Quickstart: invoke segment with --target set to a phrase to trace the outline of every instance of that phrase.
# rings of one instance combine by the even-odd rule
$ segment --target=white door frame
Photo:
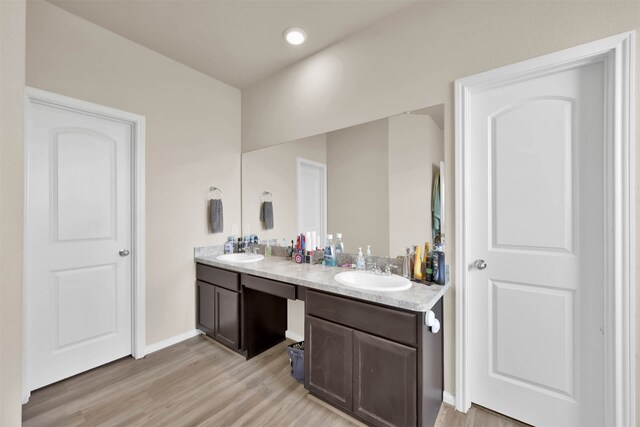
[[[25,164],[24,187],[25,191],[24,206],[24,261],[23,270],[24,277],[23,290],[23,373],[22,377],[23,403],[27,402],[30,396],[28,364],[29,356],[28,339],[29,333],[28,314],[30,309],[28,299],[29,279],[27,262],[28,258],[28,225],[29,202],[27,193],[29,172],[28,168],[30,107],[31,102],[79,112],[131,124],[132,128],[132,237],[132,356],[137,359],[145,356],[145,232],[145,118],[142,116],[30,87],[25,87]]]
[[[605,385],[604,396],[605,425],[626,426],[635,425],[635,311],[635,219],[635,112],[634,79],[635,32],[628,32],[565,50],[457,80],[455,84],[455,146],[456,290],[456,409],[466,413],[471,406],[470,389],[470,342],[468,274],[472,259],[467,251],[469,204],[467,166],[474,160],[467,157],[467,147],[471,142],[468,136],[469,106],[473,94],[489,89],[573,67],[599,62],[605,65],[605,188],[604,197],[606,201],[605,219],[608,232],[605,237],[604,334]]]
[[[297,191],[297,199],[298,201],[302,200],[302,190],[300,184],[299,186],[301,175],[301,165],[305,164],[316,167],[321,168],[323,174],[322,178],[323,186],[323,204],[322,231],[321,229],[319,238],[321,242],[325,241],[328,226],[327,222],[328,218],[327,187],[327,168],[326,164],[321,163],[298,157],[297,160],[296,179]],[[301,225],[301,213],[299,208],[297,215],[298,219],[298,232],[304,232],[300,229]]]

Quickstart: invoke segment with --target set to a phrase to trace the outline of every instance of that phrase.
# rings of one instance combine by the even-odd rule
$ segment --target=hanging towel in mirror
[[[219,233],[223,231],[223,205],[221,199],[212,199],[209,201],[210,219],[210,225],[212,233]]]
[[[273,229],[274,224],[273,211],[273,206],[271,201],[264,201],[261,206],[260,213],[260,220],[263,224],[264,229]]]
[[[434,244],[440,240],[441,228],[441,205],[440,182],[440,174],[438,171],[433,178],[432,195],[431,207],[432,215],[432,237]]]

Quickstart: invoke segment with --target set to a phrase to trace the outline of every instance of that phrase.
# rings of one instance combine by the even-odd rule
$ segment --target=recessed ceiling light
[[[292,45],[299,45],[305,42],[306,38],[306,33],[300,28],[295,27],[291,27],[284,31],[284,36],[287,42]]]

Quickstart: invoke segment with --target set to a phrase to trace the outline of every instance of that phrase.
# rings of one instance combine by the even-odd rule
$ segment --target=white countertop
[[[429,286],[421,283],[412,282],[412,287],[406,290],[400,291],[382,292],[356,289],[340,284],[332,278],[338,273],[349,269],[344,268],[305,264],[298,264],[283,257],[267,257],[261,261],[242,264],[218,261],[215,255],[194,257],[196,262],[228,270],[257,276],[336,294],[398,308],[419,312],[425,312],[431,309],[450,288],[450,283],[443,286],[434,284]]]

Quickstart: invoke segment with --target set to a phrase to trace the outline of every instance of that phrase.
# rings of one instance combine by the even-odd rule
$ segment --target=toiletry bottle
[[[411,269],[411,257],[410,253],[411,249],[409,247],[405,248],[405,254],[403,257],[402,273],[403,277],[410,279],[412,274]]]
[[[333,244],[333,235],[329,234],[327,236],[327,243],[324,250],[324,264],[327,266],[335,266],[335,261],[334,252],[335,250]]]
[[[342,241],[342,233],[336,233],[336,244],[335,242],[336,250],[336,254],[340,253],[344,253],[344,245]]]
[[[439,259],[437,251],[434,250],[432,253],[432,272],[433,270],[432,278],[432,282],[437,283],[439,282]]]
[[[371,245],[367,245],[367,248],[365,262],[365,269],[368,269],[371,265],[372,267],[373,259],[372,261]]]
[[[243,253],[244,251],[244,247],[243,242],[241,237],[239,237],[237,241],[237,252],[239,253]]]
[[[265,252],[265,257],[270,257],[272,254],[272,248],[269,240],[266,241]]]
[[[417,245],[415,254],[414,263],[413,277],[417,280],[421,280],[423,279],[422,268],[421,245]]]
[[[434,253],[437,260],[437,278],[434,278],[434,282],[440,285],[444,285],[446,281],[446,272],[445,255],[443,247],[440,245],[438,245]],[[436,268],[434,267],[434,273]]]
[[[356,262],[356,269],[359,270],[365,270],[365,259],[362,252],[362,248],[360,246],[358,249],[358,256]]]
[[[224,246],[224,252],[225,254],[229,254],[234,252],[234,244],[235,238],[234,236],[230,236],[229,235],[228,240]]]
[[[432,264],[433,252],[429,249],[429,245],[427,242],[425,245],[425,251],[426,251],[424,255],[425,265],[425,280],[432,282],[433,280],[433,271]]]

